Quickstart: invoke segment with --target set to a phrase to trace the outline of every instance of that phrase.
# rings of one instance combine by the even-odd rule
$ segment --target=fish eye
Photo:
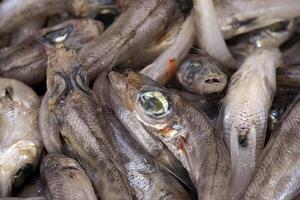
[[[73,29],[71,25],[68,26],[64,28],[52,31],[43,36],[43,38],[47,41],[48,41],[53,44],[56,44],[64,42],[68,37],[70,34],[72,30]]]
[[[188,81],[192,82],[194,78],[196,73],[201,69],[201,63],[197,62],[188,61],[183,65],[185,65],[185,69],[184,67],[185,73],[185,80]]]
[[[23,184],[26,178],[33,170],[33,166],[29,164],[25,164],[27,165],[21,167],[16,173],[13,178],[12,184],[13,188],[17,188]]]
[[[64,79],[58,75],[52,75],[49,79],[47,84],[47,88],[49,92],[50,97],[49,98],[49,104],[55,104],[65,92],[66,90],[66,83]]]
[[[138,98],[138,102],[141,106],[147,115],[153,117],[162,117],[170,113],[171,108],[171,104],[169,98],[164,94],[160,91],[145,91],[141,93]]]

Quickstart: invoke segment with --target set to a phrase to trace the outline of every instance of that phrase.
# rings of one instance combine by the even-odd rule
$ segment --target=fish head
[[[78,63],[75,52],[67,49],[59,45],[49,59],[48,67],[47,72],[47,89],[49,96],[48,105],[49,109],[54,108],[57,104],[65,102],[66,98],[70,97],[70,94],[78,95],[85,94],[91,94],[89,87],[89,83],[85,72],[82,67]]]
[[[177,73],[177,78],[181,85],[188,90],[200,94],[208,94],[221,92],[225,87],[227,83],[227,76],[218,68],[223,66],[220,63],[207,55],[201,56],[203,55],[190,55],[180,66]]]
[[[2,108],[9,106],[14,106],[14,108],[19,107],[21,107],[27,110],[36,109],[39,105],[39,99],[38,97],[33,90],[21,82],[16,80],[5,78],[0,78],[0,107],[2,111],[6,112],[6,110]]]

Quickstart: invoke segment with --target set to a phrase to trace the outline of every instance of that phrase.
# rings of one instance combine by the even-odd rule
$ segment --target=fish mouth
[[[215,75],[210,75],[203,79],[196,87],[200,93],[205,94],[218,93],[222,91],[225,87],[227,84],[227,79],[225,76]]]

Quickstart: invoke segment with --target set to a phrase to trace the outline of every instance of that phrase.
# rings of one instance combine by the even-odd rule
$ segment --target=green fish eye
[[[169,113],[170,107],[169,98],[159,91],[147,91],[141,93],[138,99],[138,101],[148,115],[156,117],[160,117],[165,115]]]

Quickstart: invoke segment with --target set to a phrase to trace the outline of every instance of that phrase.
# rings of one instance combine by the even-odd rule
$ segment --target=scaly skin
[[[299,173],[300,161],[300,134],[299,130],[300,126],[300,120],[299,116],[300,108],[300,96],[298,96],[286,112],[282,119],[278,129],[275,132],[265,148],[260,158],[260,162],[253,178],[244,195],[243,199],[247,200],[254,199],[258,199],[265,200],[270,199],[274,200],[285,199],[292,199],[296,197],[299,192],[300,186],[300,177]]]
[[[31,88],[18,81],[10,79],[1,78],[0,81],[0,139],[0,197],[9,196],[13,185],[17,188],[22,182],[22,178],[35,169],[38,164],[42,149],[42,143],[38,128],[38,111],[40,103],[39,98]]]
[[[107,89],[110,87],[106,71],[104,73],[98,76],[94,84],[93,89],[96,95],[100,115],[99,116],[103,121],[106,126],[107,133],[112,140],[113,147],[116,153],[120,154],[120,160],[116,161],[126,168],[126,174],[130,185],[133,189],[135,193],[135,199],[144,200],[157,200],[162,199],[177,200],[191,199],[183,187],[171,174],[164,170],[161,170],[150,156],[136,141],[116,117],[114,114],[110,104],[109,94],[110,90]]]
[[[80,20],[70,20],[58,25],[40,30],[39,32],[26,39],[26,40],[19,45],[5,48],[0,50],[0,75],[3,77],[13,78],[21,81],[27,84],[32,85],[39,83],[44,80],[46,76],[47,58],[47,52],[51,51],[56,43],[62,43],[69,48],[79,49],[86,43],[90,41],[100,34],[103,30],[103,25],[98,21],[87,19],[82,19]]]
[[[150,132],[160,138],[183,164],[188,171],[198,191],[198,199],[227,199],[230,176],[230,162],[229,155],[224,143],[217,137],[215,129],[213,128],[205,114],[186,103],[178,96],[167,90],[148,78],[133,72],[123,75],[112,71],[109,75],[114,88],[125,104],[137,118]],[[152,98],[142,97],[141,95],[147,94],[148,91],[148,95],[155,94],[161,97]],[[153,112],[146,108],[155,109],[156,104],[161,106],[158,113]],[[141,101],[145,101],[145,108],[140,103]]]
[[[78,162],[62,154],[50,154],[43,158],[40,169],[42,178],[44,182],[47,189],[47,198],[54,200],[83,200],[81,199],[90,200],[97,200],[97,198],[92,185],[84,170],[81,167]]]
[[[56,144],[62,144],[63,148],[63,152],[71,157],[76,159],[85,170],[92,182],[95,190],[102,200],[111,199],[132,199],[130,190],[127,182],[124,178],[122,168],[115,162],[118,158],[109,142],[110,140],[106,135],[100,125],[101,121],[97,117],[97,107],[92,93],[88,86],[86,76],[79,64],[74,51],[68,50],[59,45],[55,49],[50,55],[48,62],[47,77],[47,92],[49,96],[48,105],[49,112],[53,115],[57,122],[61,137],[55,137],[58,139],[63,138]],[[43,135],[45,140],[48,139],[47,135]]]
[[[220,115],[220,122],[223,127],[223,133],[226,144],[230,152],[232,165],[232,170],[233,176],[231,180],[231,199],[239,199],[249,183],[253,175],[257,163],[257,159],[264,147],[268,116],[276,88],[276,69],[281,63],[281,55],[278,49],[274,48],[268,48],[266,49],[260,49],[248,57],[244,63],[239,69],[231,78],[228,90],[225,97],[222,101],[222,107]]]

